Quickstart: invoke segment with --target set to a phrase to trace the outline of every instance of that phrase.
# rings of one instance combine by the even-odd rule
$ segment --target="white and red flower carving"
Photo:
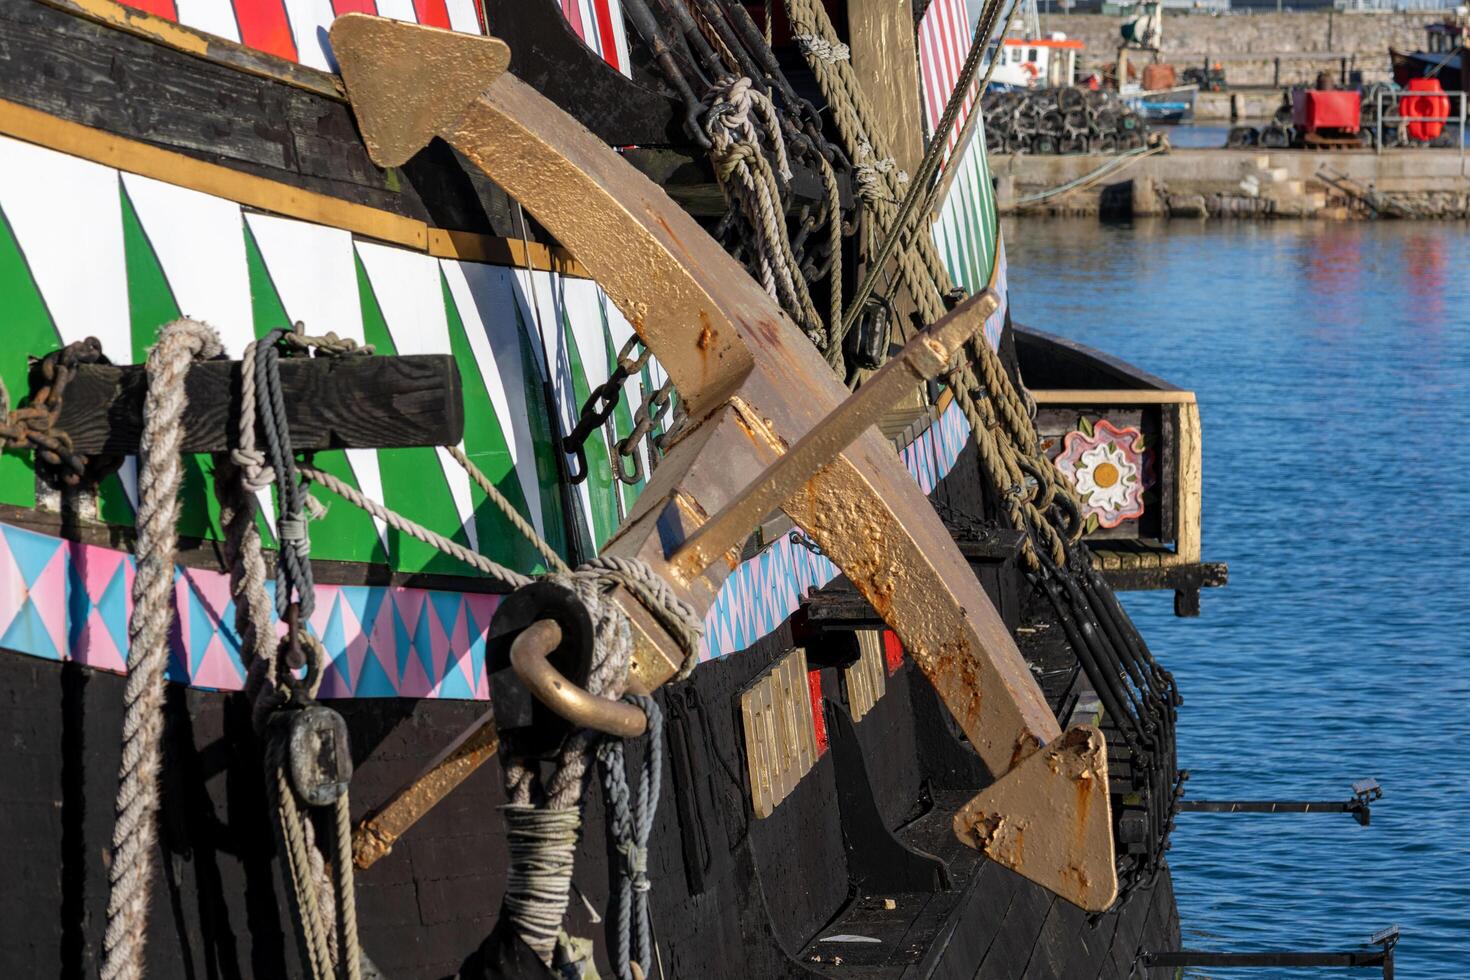
[[[1095,518],[1097,527],[1111,528],[1143,514],[1144,470],[1143,434],[1134,427],[1119,428],[1103,419],[1088,427],[1085,419],[1082,429],[1068,433],[1056,461],[1057,468],[1072,478],[1082,502],[1084,518]]]

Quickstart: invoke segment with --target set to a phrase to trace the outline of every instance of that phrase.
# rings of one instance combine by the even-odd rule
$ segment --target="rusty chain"
[[[607,422],[620,401],[624,383],[643,369],[651,356],[651,351],[645,346],[640,354],[634,356],[635,349],[642,344],[636,334],[625,342],[618,354],[615,367],[608,379],[593,389],[584,403],[576,425],[561,440],[562,453],[576,458],[576,467],[568,466],[567,479],[574,484],[583,482],[589,474],[585,448],[586,440]]]
[[[622,439],[617,441],[615,448],[615,470],[618,479],[627,484],[637,484],[645,478],[643,458],[638,451],[639,442],[647,438],[650,461],[655,461],[662,448],[667,429],[663,424],[671,411],[673,390],[672,380],[668,380],[656,390],[646,393],[643,402],[635,412],[633,429]],[[656,435],[652,432],[654,425],[658,425],[664,430]]]
[[[77,486],[83,484],[94,484],[117,468],[122,458],[114,456],[88,456],[75,451],[70,436],[56,425],[62,408],[64,392],[79,365],[111,363],[103,353],[100,342],[93,336],[67,345],[32,362],[29,375],[33,392],[27,405],[10,411],[7,393],[0,387],[0,449],[18,448],[33,450],[38,474],[52,485]]]

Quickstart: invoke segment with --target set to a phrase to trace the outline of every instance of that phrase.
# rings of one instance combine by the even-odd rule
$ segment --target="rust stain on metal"
[[[775,430],[773,421],[768,417],[764,417],[742,397],[735,395],[730,398],[729,404],[735,411],[739,424],[755,439],[778,455],[785,454],[789,448],[786,440],[779,435]]]

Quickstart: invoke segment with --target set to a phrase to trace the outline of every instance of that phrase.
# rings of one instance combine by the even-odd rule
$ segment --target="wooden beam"
[[[1175,407],[1177,441],[1175,455],[1176,523],[1175,534],[1176,552],[1184,563],[1198,563],[1201,555],[1202,489],[1202,459],[1201,426],[1198,406],[1192,401]]]
[[[917,44],[912,0],[850,0],[847,6],[850,59],[854,74],[870,105],[876,145],[887,146],[899,168],[911,173],[916,170],[923,153]]]
[[[346,101],[339,79],[330,73],[292,62],[186,25],[162,18],[112,0],[39,0],[44,4],[167,47],[247,73],[287,84],[342,102]]]
[[[1031,389],[1030,393],[1038,405],[1134,405],[1157,404],[1194,404],[1196,400],[1195,393],[1187,390],[1163,389]]]
[[[436,354],[389,357],[363,356],[282,359],[280,375],[293,450],[309,451],[339,448],[382,448],[453,445],[463,439],[464,419],[460,376],[452,355]],[[138,452],[147,377],[144,366],[94,365],[81,367],[66,387],[57,426],[69,435],[77,452],[88,455],[126,455]],[[208,361],[192,366],[186,378],[183,452],[219,452],[235,446],[240,386],[240,364],[234,361]]]

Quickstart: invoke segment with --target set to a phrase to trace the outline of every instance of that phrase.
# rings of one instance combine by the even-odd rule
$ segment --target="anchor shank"
[[[937,376],[999,305],[994,293],[988,290],[972,298],[914,338],[854,393],[808,432],[737,497],[687,539],[668,563],[688,580],[727,552],[739,546],[768,514],[779,507],[877,421],[883,412],[895,405],[917,385]]]

